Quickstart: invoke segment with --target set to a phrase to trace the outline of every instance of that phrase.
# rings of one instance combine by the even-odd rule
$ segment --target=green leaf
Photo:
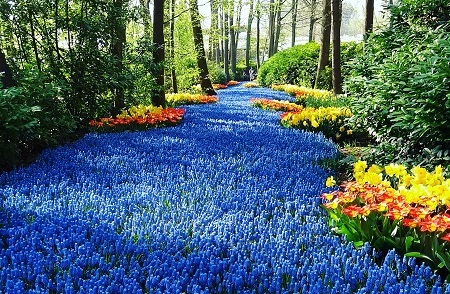
[[[419,252],[409,252],[405,254],[405,256],[410,257],[422,258],[428,260],[432,262],[434,262],[433,259],[432,259],[426,255]]]
[[[409,251],[414,240],[415,239],[411,236],[407,236],[405,239],[405,247],[407,253]]]

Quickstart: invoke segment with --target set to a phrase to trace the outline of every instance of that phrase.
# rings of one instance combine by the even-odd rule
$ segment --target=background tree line
[[[209,2],[211,22],[209,27],[201,29],[203,19],[196,1],[164,0],[141,0],[137,2],[126,0],[0,0],[0,58],[0,64],[6,76],[2,78],[3,86],[0,97],[0,116],[3,127],[0,138],[1,166],[14,167],[25,153],[35,153],[44,148],[55,146],[86,131],[87,122],[92,118],[115,115],[125,106],[140,104],[151,104],[165,106],[164,92],[190,91],[194,84],[201,83],[204,92],[214,94],[211,82],[226,82],[231,79],[239,79],[243,73],[251,67],[259,68],[263,60],[275,54],[284,44],[287,27],[291,30],[291,45],[295,45],[300,22],[309,22],[308,39],[313,41],[320,19],[323,2],[318,0],[213,0]],[[245,32],[245,57],[240,57],[238,53]],[[244,9],[249,12],[244,16]]]

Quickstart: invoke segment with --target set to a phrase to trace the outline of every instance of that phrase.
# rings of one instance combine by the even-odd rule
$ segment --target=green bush
[[[44,75],[31,69],[23,70],[21,77],[18,82],[18,86],[3,90],[0,90],[0,124],[3,126],[0,131],[0,163],[1,169],[9,169],[22,163],[28,157],[35,154],[45,148],[60,145],[72,137],[77,126],[76,122],[67,110],[60,94],[62,91],[60,86],[53,82],[46,79]]]
[[[307,43],[307,44],[295,46],[291,48],[281,51],[274,55],[261,66],[258,73],[258,82],[264,86],[270,86],[273,84],[293,84],[310,88],[314,87],[317,69],[318,60],[320,49],[320,45],[316,43]],[[350,73],[350,69],[345,64],[358,55],[362,53],[362,43],[352,42],[347,43],[342,43],[341,49],[342,73],[344,80]],[[332,86],[331,81],[331,69],[329,68],[324,71],[325,78],[318,88],[330,90]]]
[[[417,11],[410,3],[433,3],[421,0],[402,1],[392,9],[394,24],[379,34],[371,36],[366,46],[364,55],[358,57],[352,65],[353,75],[346,85],[347,91],[352,95],[353,125],[368,130],[380,144],[375,152],[378,162],[385,163],[396,161],[412,165],[418,164],[429,167],[439,164],[447,166],[450,159],[450,126],[447,121],[450,113],[450,35],[445,26],[435,30],[436,19],[417,25],[419,19],[427,19],[422,16],[428,14],[423,10],[418,17]]]
[[[227,83],[227,79],[222,67],[214,62],[208,61],[208,66],[209,76],[211,80],[212,83],[217,84],[225,84]]]

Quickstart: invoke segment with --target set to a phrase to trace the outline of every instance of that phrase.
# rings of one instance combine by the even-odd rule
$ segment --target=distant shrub
[[[320,45],[316,43],[309,43],[297,46],[281,51],[274,55],[261,66],[258,73],[258,81],[260,85],[268,87],[273,84],[293,84],[310,88],[314,86],[320,49]],[[361,53],[362,53],[362,44],[354,42],[346,42],[341,45],[342,74],[345,81],[350,72],[347,66],[346,63]],[[331,89],[331,70],[326,69],[323,74],[325,75],[324,82],[320,84],[320,88],[328,90]]]

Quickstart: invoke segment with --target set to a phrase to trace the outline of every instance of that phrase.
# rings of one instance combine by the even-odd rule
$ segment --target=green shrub
[[[317,43],[306,43],[308,44],[295,46],[277,53],[263,63],[258,72],[258,82],[263,86],[269,86],[273,84],[295,84],[310,87],[313,85],[315,72],[317,65],[320,47]]]
[[[77,126],[76,122],[67,110],[60,95],[62,88],[55,83],[47,80],[44,75],[31,69],[27,69],[22,72],[18,82],[18,86],[3,90],[0,90],[0,124],[3,126],[0,131],[0,163],[1,169],[9,169],[22,163],[25,159],[47,147],[53,147],[63,143],[71,138]]]
[[[293,84],[310,88],[314,87],[317,69],[318,60],[320,49],[320,45],[316,43],[309,43],[297,46],[281,51],[274,55],[261,66],[258,73],[258,82],[264,86],[270,86],[273,84]],[[362,52],[362,43],[352,42],[342,43],[341,53],[342,67],[342,73],[344,80],[350,73],[350,68],[346,67],[346,63]],[[332,86],[331,81],[331,69],[329,68],[324,71],[324,82],[318,86],[322,89],[330,90]]]
[[[428,19],[421,16],[428,14],[423,10],[420,17],[411,3],[433,3],[421,0],[400,1],[400,5],[393,8],[393,25],[377,35],[372,35],[366,46],[364,55],[358,57],[352,65],[353,73],[345,87],[352,97],[353,123],[355,127],[369,130],[379,144],[374,153],[379,163],[400,162],[410,165],[420,165],[430,167],[440,164],[448,167],[450,148],[450,126],[447,121],[450,113],[450,35],[445,26],[435,30],[436,18],[418,26],[418,19]]]
[[[208,62],[208,66],[209,76],[211,80],[212,83],[217,84],[225,84],[227,83],[227,79],[222,67],[214,62]]]

